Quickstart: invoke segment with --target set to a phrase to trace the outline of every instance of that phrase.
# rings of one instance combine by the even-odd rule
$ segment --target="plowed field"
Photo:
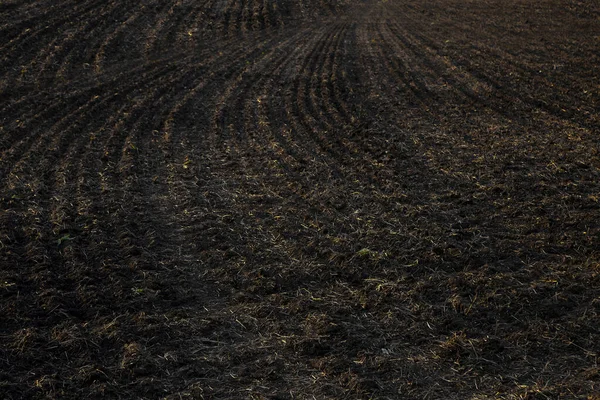
[[[593,0],[121,0],[8,0],[0,2],[0,399],[497,399],[599,399],[600,379],[600,3]]]

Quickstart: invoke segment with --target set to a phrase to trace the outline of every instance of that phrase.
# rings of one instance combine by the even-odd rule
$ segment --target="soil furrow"
[[[328,399],[467,398],[593,398],[598,391],[600,267],[600,150],[598,138],[600,83],[596,69],[600,52],[600,4],[581,0],[420,0],[211,0],[35,1],[0,1],[0,345],[0,393],[2,398]]]

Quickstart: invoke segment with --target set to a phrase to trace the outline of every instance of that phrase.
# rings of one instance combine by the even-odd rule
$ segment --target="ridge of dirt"
[[[325,0],[35,1],[10,0],[0,6],[0,399],[100,398],[235,399],[597,399],[600,392],[598,358],[600,350],[600,74],[600,5],[592,1]]]

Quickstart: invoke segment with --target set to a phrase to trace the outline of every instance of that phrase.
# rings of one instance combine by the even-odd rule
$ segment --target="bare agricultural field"
[[[560,399],[599,399],[600,382],[600,3],[592,0],[169,0],[165,1],[13,0],[0,2],[0,398],[5,399]]]

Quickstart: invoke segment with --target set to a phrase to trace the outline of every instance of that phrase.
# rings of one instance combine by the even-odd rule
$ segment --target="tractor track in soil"
[[[126,2],[9,0],[0,7],[0,398],[255,398],[266,399],[327,398],[501,398],[512,399],[559,398],[593,399],[599,391],[600,255],[600,75],[600,8],[591,1],[551,0],[538,1],[344,0],[196,0]]]

